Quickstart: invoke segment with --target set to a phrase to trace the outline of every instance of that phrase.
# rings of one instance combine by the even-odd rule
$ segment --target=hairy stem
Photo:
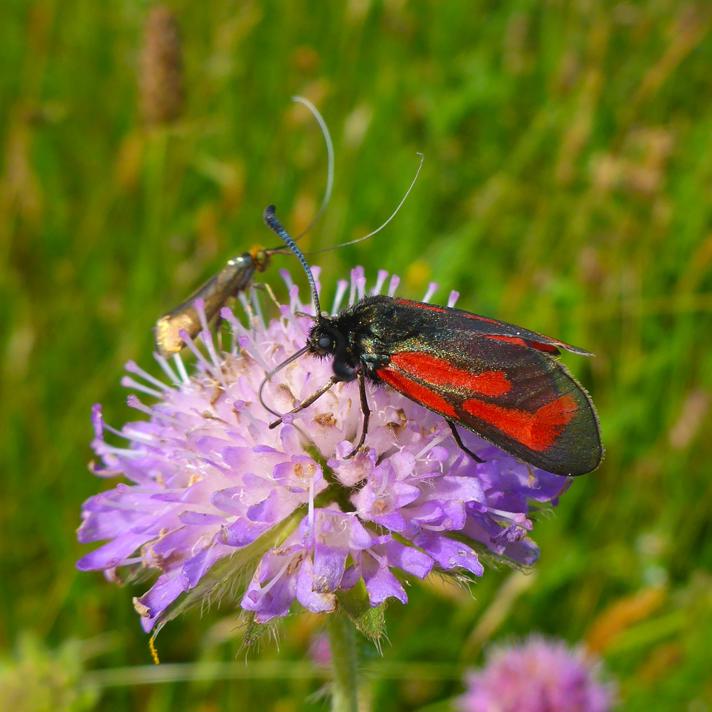
[[[339,613],[334,613],[328,616],[328,629],[332,660],[333,680],[332,701],[331,712],[358,712],[358,701],[356,634],[353,625],[346,615]]]

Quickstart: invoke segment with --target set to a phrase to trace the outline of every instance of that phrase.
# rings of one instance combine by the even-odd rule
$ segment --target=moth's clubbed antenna
[[[266,207],[263,214],[264,220],[268,227],[279,236],[292,253],[296,256],[305,271],[311,290],[312,300],[315,310],[315,316],[318,318],[321,314],[320,303],[315,281],[313,275],[305,257],[296,244],[294,240],[282,225],[275,215],[275,206],[271,205]]]

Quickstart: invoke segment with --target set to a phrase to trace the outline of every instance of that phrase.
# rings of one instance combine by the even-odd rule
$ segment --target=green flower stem
[[[353,625],[346,615],[338,613],[329,614],[327,625],[331,650],[333,677],[332,704],[331,708],[332,712],[358,712],[357,652],[356,647],[356,633]]]

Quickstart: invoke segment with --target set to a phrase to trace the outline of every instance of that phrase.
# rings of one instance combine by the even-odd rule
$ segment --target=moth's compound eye
[[[324,351],[329,351],[332,346],[332,340],[330,336],[326,335],[320,335],[318,342],[318,348]]]

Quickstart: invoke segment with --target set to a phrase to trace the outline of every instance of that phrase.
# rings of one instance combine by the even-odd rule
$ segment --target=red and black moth
[[[464,427],[529,464],[560,475],[581,475],[597,468],[603,455],[596,409],[586,391],[556,358],[563,350],[586,356],[590,353],[555,339],[510,324],[457,309],[386,296],[370,296],[332,317],[321,313],[317,291],[307,261],[275,216],[274,205],[265,209],[264,220],[298,258],[309,279],[316,317],[305,346],[267,376],[304,354],[333,358],[333,376],[325,385],[291,411],[290,415],[306,408],[337,383],[358,380],[363,418],[362,434],[350,457],[365,443],[370,414],[365,385],[366,380],[387,385],[448,420],[457,444],[476,459],[480,459],[463,445],[456,426]],[[281,418],[270,425],[279,425]]]

